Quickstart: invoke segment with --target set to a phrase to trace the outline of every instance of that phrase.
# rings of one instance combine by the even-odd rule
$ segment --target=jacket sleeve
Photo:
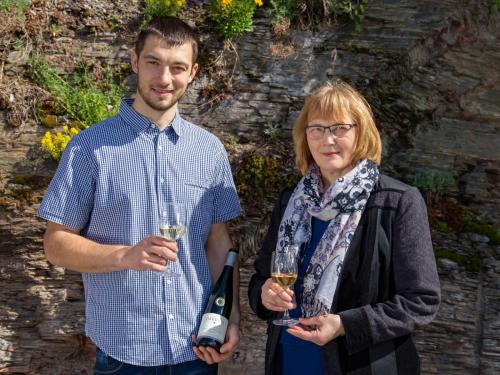
[[[248,296],[250,306],[260,319],[267,320],[276,318],[281,314],[267,309],[262,305],[261,294],[261,290],[262,286],[270,276],[270,266],[272,254],[276,247],[279,228],[283,214],[289,199],[291,192],[288,188],[282,192],[273,210],[268,230],[259,253],[254,263],[255,272],[251,278],[248,289]]]
[[[425,203],[418,189],[412,188],[402,193],[396,213],[393,237],[392,252],[395,292],[389,300],[379,303],[343,311],[340,315],[346,335],[347,350],[352,354],[375,344],[411,333],[418,327],[430,323],[437,313],[440,302],[440,285],[432,245]]]

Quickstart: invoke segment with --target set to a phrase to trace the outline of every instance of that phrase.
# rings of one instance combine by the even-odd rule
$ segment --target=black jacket
[[[418,190],[382,174],[376,187],[371,194],[345,258],[334,299],[331,312],[340,315],[346,335],[333,340],[322,347],[323,364],[327,374],[378,375],[412,375],[420,373],[420,361],[411,335],[416,327],[429,323],[436,315],[440,301],[440,288],[432,246],[425,204]],[[270,276],[270,258],[276,246],[279,225],[292,192],[290,188],[282,192],[272,215],[270,226],[259,255],[255,262],[255,273],[251,278],[248,290],[250,306],[259,317],[269,322],[280,314],[265,309],[261,301],[261,287]],[[268,323],[268,336],[266,350],[266,375],[279,374],[279,345],[280,327]]]

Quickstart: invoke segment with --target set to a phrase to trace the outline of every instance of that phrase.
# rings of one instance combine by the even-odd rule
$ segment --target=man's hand
[[[324,345],[339,336],[345,335],[344,328],[339,315],[333,314],[328,314],[323,316],[308,318],[300,318],[300,325],[293,326],[287,329],[287,332],[294,336],[298,337],[304,340],[310,341],[320,346]]]
[[[235,323],[229,323],[224,344],[220,347],[220,354],[214,349],[210,347],[197,347],[193,346],[193,350],[196,356],[210,365],[215,363],[219,363],[229,358],[236,349],[238,345],[240,340],[239,325]],[[193,336],[193,343],[196,339],[196,336]]]
[[[281,287],[270,278],[268,278],[261,288],[261,298],[263,306],[272,311],[284,312],[286,310],[295,308],[295,304],[294,304],[292,299],[293,291],[289,289],[284,289]]]
[[[53,222],[48,221],[44,239],[44,249],[47,258],[52,264],[70,269],[77,272],[94,273],[111,272],[131,269],[139,271],[148,270],[163,272],[167,261],[176,261],[177,243],[167,241],[164,237],[155,236],[147,237],[134,246],[119,244],[101,244],[81,236],[79,231]]]
[[[178,248],[176,242],[172,241],[167,241],[165,238],[157,236],[151,236],[145,238],[134,246],[124,247],[122,251],[121,262],[124,268],[132,269],[138,271],[151,270],[164,273],[167,261],[176,261]]]

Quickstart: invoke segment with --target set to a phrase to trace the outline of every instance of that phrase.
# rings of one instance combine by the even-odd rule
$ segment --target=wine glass
[[[184,205],[180,203],[165,203],[160,212],[159,223],[159,227],[160,235],[168,241],[176,241],[184,235],[186,231],[186,210]],[[167,276],[179,277],[180,273],[171,270],[172,262],[168,262],[164,275]]]
[[[271,276],[274,282],[285,289],[290,289],[297,279],[298,265],[298,248],[292,245],[279,250],[274,251],[272,255],[271,270]],[[282,318],[272,322],[276,325],[285,326],[291,326],[300,323],[297,319],[290,318],[288,309],[286,309]]]

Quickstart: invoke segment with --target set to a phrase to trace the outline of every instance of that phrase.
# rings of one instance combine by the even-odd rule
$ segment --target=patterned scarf
[[[377,165],[369,160],[363,160],[344,176],[338,179],[322,194],[323,186],[320,170],[316,165],[312,166],[307,174],[300,180],[289,201],[279,228],[277,249],[281,249],[288,245],[308,242],[311,238],[311,217],[314,216],[323,221],[331,220],[315,250],[305,275],[302,290],[301,312],[303,317],[317,316],[329,313],[345,255],[353,237],[370,194],[378,180],[379,172]]]

